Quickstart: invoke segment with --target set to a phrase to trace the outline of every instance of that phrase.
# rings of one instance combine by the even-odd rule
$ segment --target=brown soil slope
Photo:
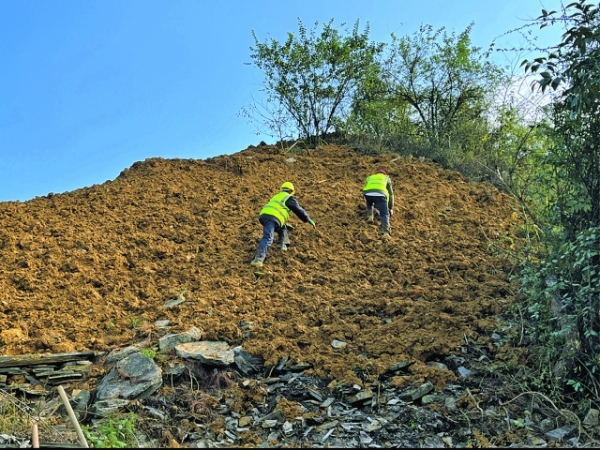
[[[394,155],[364,157],[339,147],[327,146],[298,155],[280,154],[272,147],[265,146],[205,160],[151,159],[136,163],[112,181],[67,193],[36,198],[28,202],[0,202],[0,355],[105,350],[134,343],[153,331],[154,321],[170,319],[171,332],[182,332],[196,326],[207,340],[225,340],[265,359],[266,365],[276,364],[281,357],[289,356],[289,363],[312,363],[315,375],[330,375],[337,380],[352,381],[356,367],[378,375],[392,364],[410,358],[411,378],[427,378],[441,384],[453,376],[430,368],[423,363],[453,352],[467,339],[485,344],[497,324],[496,317],[514,300],[507,274],[512,264],[491,250],[511,242],[516,219],[511,200],[488,184],[466,183],[458,173]],[[316,230],[292,217],[291,245],[287,253],[271,246],[262,275],[257,275],[249,265],[263,230],[257,220],[259,210],[285,180],[295,183],[298,200],[316,222]],[[396,206],[392,221],[392,239],[386,242],[380,238],[378,224],[368,224],[364,218],[364,203],[360,194],[366,176],[380,167],[387,168],[394,182]],[[164,302],[180,297],[185,302],[168,309]],[[339,351],[330,345],[335,338],[348,344]]]

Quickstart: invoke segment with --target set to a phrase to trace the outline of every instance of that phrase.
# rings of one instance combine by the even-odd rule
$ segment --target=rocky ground
[[[260,359],[260,366],[246,373],[237,364],[218,368],[172,354],[158,354],[164,377],[162,386],[151,396],[126,404],[139,415],[139,446],[245,446],[436,447],[589,445],[594,442],[593,417],[579,418],[559,409],[545,397],[523,387],[526,376],[501,377],[494,367],[523,364],[525,351],[505,344],[520,328],[505,318],[519,288],[510,279],[520,238],[520,214],[509,198],[488,184],[468,183],[456,172],[441,169],[431,163],[393,155],[359,156],[346,148],[327,146],[297,154],[282,153],[270,146],[259,146],[231,155],[201,160],[151,159],[137,163],[106,183],[22,202],[0,202],[0,356],[89,352],[104,354],[136,344],[155,348],[161,335],[197,329],[203,341],[226,343]],[[316,229],[292,219],[291,245],[285,254],[273,245],[261,272],[249,266],[262,232],[257,212],[285,180],[295,183],[298,200],[316,222]],[[367,224],[360,192],[367,174],[384,167],[393,178],[396,197],[390,241],[381,239],[377,224]],[[102,357],[97,357],[86,381],[66,383],[66,390],[81,389],[92,393],[108,370]],[[23,383],[23,373],[4,371],[3,397],[28,394],[10,388]],[[81,420],[90,424],[95,418],[82,413]],[[167,375],[179,363],[185,370]]]

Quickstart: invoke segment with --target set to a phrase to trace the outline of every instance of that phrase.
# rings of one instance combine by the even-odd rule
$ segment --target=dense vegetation
[[[392,152],[431,159],[448,168],[458,170],[470,179],[490,182],[514,197],[522,207],[528,245],[518,254],[509,255],[519,263],[523,302],[516,307],[526,324],[524,330],[536,362],[532,367],[530,387],[538,389],[560,402],[598,408],[600,401],[600,127],[600,7],[586,0],[579,0],[558,11],[543,11],[533,24],[541,27],[562,25],[567,30],[555,46],[542,50],[542,56],[522,63],[526,74],[535,78],[529,104],[543,105],[533,109],[522,105],[514,93],[517,78],[490,60],[490,53],[473,46],[470,39],[472,25],[458,34],[424,25],[412,36],[399,37],[392,34],[388,43],[370,42],[368,26],[360,32],[358,20],[351,30],[336,30],[331,19],[318,30],[318,22],[310,31],[299,21],[299,34],[289,33],[283,44],[274,39],[261,43],[254,32],[255,46],[250,50],[255,65],[264,72],[265,103],[255,102],[242,112],[278,141],[282,151],[315,146],[323,141],[344,142],[362,153]],[[540,95],[551,93],[545,104],[539,102]]]

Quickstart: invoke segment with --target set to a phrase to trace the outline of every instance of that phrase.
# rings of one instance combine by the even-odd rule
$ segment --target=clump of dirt
[[[496,317],[513,302],[515,289],[507,277],[514,265],[504,255],[517,241],[515,233],[519,217],[510,198],[486,183],[467,183],[457,172],[441,169],[432,163],[404,158],[397,155],[361,156],[344,147],[326,146],[296,154],[282,154],[274,146],[251,147],[233,155],[199,160],[153,158],[133,164],[114,180],[62,194],[51,194],[24,202],[0,202],[0,354],[5,355],[52,352],[101,351],[133,343],[155,332],[155,320],[170,320],[171,332],[182,332],[197,326],[206,340],[223,340],[264,358],[267,365],[274,365],[284,356],[291,363],[312,363],[312,374],[360,384],[356,369],[371,375],[383,374],[392,364],[405,360],[413,360],[410,376],[440,384],[449,382],[447,371],[436,371],[422,363],[443,358],[468,340],[485,346],[497,325]],[[260,274],[249,266],[262,233],[257,213],[284,181],[294,182],[298,200],[316,222],[316,230],[293,217],[290,250],[283,252],[274,244]],[[366,177],[381,166],[392,176],[396,198],[391,240],[381,239],[378,223],[367,224],[361,191]],[[336,350],[331,344],[335,338],[347,344]],[[172,308],[164,304],[175,298],[182,301]]]

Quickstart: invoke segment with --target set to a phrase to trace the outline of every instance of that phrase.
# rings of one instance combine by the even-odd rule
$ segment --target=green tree
[[[493,64],[486,60],[480,49],[471,45],[470,36],[472,25],[458,35],[454,33],[448,34],[443,27],[434,31],[431,25],[424,25],[412,36],[399,38],[392,34],[391,50],[383,64],[389,84],[389,94],[396,98],[399,105],[406,103],[411,106],[413,119],[419,124],[421,132],[431,147],[451,166],[455,156],[454,151],[465,152],[468,148],[481,147],[481,142],[473,141],[473,135],[481,136],[481,132],[486,130],[486,114],[489,103],[486,103],[495,86],[500,80],[501,71]]]
[[[568,28],[562,37],[562,41],[549,55],[522,62],[527,72],[540,74],[536,84],[544,91],[551,87],[561,95],[553,105],[553,135],[555,143],[548,152],[544,164],[553,172],[554,199],[549,208],[553,215],[547,226],[547,255],[537,264],[527,266],[523,272],[522,283],[530,315],[536,320],[542,346],[542,354],[552,361],[553,378],[582,396],[592,396],[596,398],[600,395],[600,315],[600,191],[600,14],[598,6],[584,0],[579,0],[568,5],[560,12],[543,10],[538,20],[542,28],[560,22]]]
[[[375,59],[383,48],[382,44],[376,44],[369,41],[369,26],[363,32],[359,32],[359,24],[357,20],[352,30],[344,35],[333,27],[333,18],[327,23],[317,33],[318,21],[309,32],[298,19],[299,29],[297,37],[290,31],[285,42],[281,43],[274,38],[261,43],[253,30],[255,46],[251,48],[251,56],[256,67],[264,71],[264,89],[268,103],[280,103],[285,111],[285,117],[280,117],[277,123],[288,121],[294,124],[298,137],[304,139],[310,144],[314,144],[325,134],[336,131],[335,124],[340,122],[342,117],[347,116],[354,91],[367,79],[373,77],[379,69]]]
[[[556,206],[562,224],[568,229],[576,232],[589,227],[600,226],[600,43],[600,15],[598,7],[585,0],[579,0],[568,5],[562,15],[557,17],[558,11],[543,11],[539,19],[541,28],[559,22],[568,24],[569,28],[563,35],[563,40],[550,55],[523,62],[526,72],[539,73],[540,79],[535,81],[542,91],[550,87],[561,92],[560,100],[555,103],[554,112],[555,133],[559,143],[551,154],[550,163],[557,167],[564,179]]]
[[[404,149],[409,154],[418,139],[418,130],[411,116],[411,104],[390,94],[388,81],[382,77],[382,71],[374,71],[371,76],[366,78],[358,87],[354,93],[349,114],[336,128],[344,132],[346,138],[350,141],[357,142],[359,148],[364,144],[368,145],[369,153],[378,153],[392,150],[402,153]]]

